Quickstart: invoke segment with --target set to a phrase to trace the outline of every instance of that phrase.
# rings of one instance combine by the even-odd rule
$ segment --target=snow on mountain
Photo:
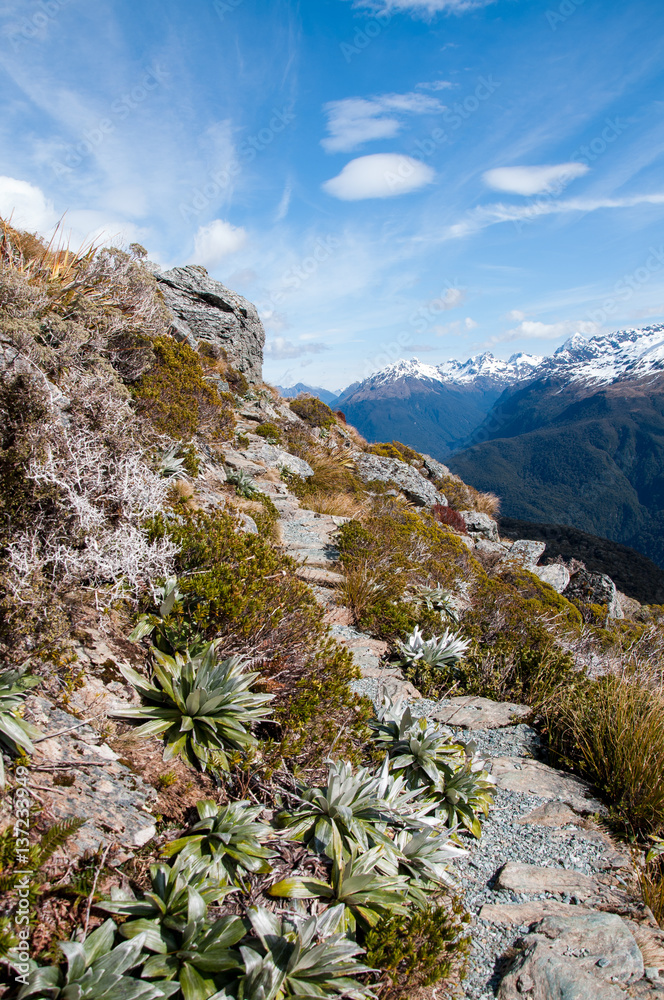
[[[486,387],[508,386],[527,380],[551,376],[564,376],[570,381],[582,381],[590,383],[609,383],[621,378],[636,378],[664,370],[664,325],[657,325],[639,329],[622,330],[605,336],[596,336],[589,339],[576,332],[550,356],[541,356],[518,353],[505,360],[495,358],[489,351],[462,361],[452,359],[437,366],[429,365],[414,358],[393,363],[370,376],[362,385],[387,386],[403,379],[412,379],[450,385]]]

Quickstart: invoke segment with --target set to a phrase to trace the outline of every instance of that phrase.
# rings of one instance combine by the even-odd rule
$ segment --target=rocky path
[[[600,820],[605,809],[582,780],[548,766],[537,731],[521,720],[530,714],[524,706],[498,704],[482,698],[457,698],[435,703],[422,698],[397,669],[382,662],[388,646],[360,632],[351,625],[347,610],[335,604],[333,587],[342,581],[333,535],[343,519],[304,510],[282,484],[262,484],[279,510],[282,542],[286,551],[303,564],[297,573],[310,582],[323,606],[334,637],[352,651],[363,675],[355,688],[379,703],[383,692],[408,700],[415,714],[425,714],[473,736],[496,781],[495,804],[484,824],[482,840],[472,843],[459,867],[466,905],[473,917],[472,952],[463,994],[469,1000],[605,1000],[664,996],[664,935],[646,908],[637,901],[630,853],[612,840]]]

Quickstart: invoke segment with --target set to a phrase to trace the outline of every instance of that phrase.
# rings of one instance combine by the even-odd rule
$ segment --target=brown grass
[[[374,566],[368,561],[362,561],[348,567],[344,582],[336,588],[335,595],[338,604],[348,607],[357,621],[362,613],[378,601],[390,599],[394,596],[394,587],[383,573],[377,572]]]
[[[341,492],[329,492],[318,491],[304,498],[303,504],[309,509],[319,513],[342,517],[360,519],[366,511],[366,502],[352,495]]]

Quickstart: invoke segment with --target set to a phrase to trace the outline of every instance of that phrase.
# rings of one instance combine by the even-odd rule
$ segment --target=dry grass
[[[327,493],[320,490],[306,497],[304,502],[307,508],[318,513],[357,519],[361,519],[367,508],[366,502],[352,495],[341,492],[335,492]]]
[[[500,500],[494,493],[483,493],[463,482],[458,476],[450,475],[437,482],[437,486],[446,497],[450,506],[459,511],[464,510],[473,510],[484,513],[495,518],[499,512],[500,506]]]
[[[335,597],[338,604],[348,607],[357,621],[365,610],[378,602],[391,599],[394,595],[394,588],[385,575],[380,573],[369,561],[361,561],[347,568],[344,582],[336,588]]]
[[[492,493],[482,493],[478,491],[473,491],[475,495],[474,498],[474,509],[479,512],[485,513],[494,518],[497,516],[500,510],[500,498]]]

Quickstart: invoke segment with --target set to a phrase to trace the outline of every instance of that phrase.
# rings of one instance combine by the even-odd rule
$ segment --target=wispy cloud
[[[487,6],[496,0],[355,0],[354,5],[360,7],[368,8],[377,12],[398,10],[409,11],[416,14],[425,14],[432,15],[438,13],[446,13],[461,14]]]
[[[340,200],[349,201],[377,198],[388,198],[411,192],[429,184],[434,180],[435,174],[432,168],[411,157],[394,153],[389,154],[373,154],[352,160],[343,169],[340,174],[321,185],[325,191]]]
[[[296,344],[291,341],[281,337],[276,337],[266,343],[264,350],[265,357],[273,360],[294,359],[303,357],[306,355],[319,354],[329,349],[329,345],[319,342],[302,343]]]
[[[437,80],[435,81],[418,83],[416,88],[437,92],[446,89],[454,88],[455,84],[450,81],[442,80]]]
[[[327,126],[330,136],[320,141],[323,148],[330,153],[350,151],[367,142],[394,137],[401,130],[408,115],[418,115],[430,113],[440,113],[446,109],[435,98],[419,93],[387,94],[371,98],[350,98],[325,104],[324,108],[328,121]]]
[[[246,231],[241,227],[235,227],[225,220],[217,219],[207,225],[199,227],[194,239],[194,251],[190,259],[190,263],[201,264],[208,268],[215,268],[223,258],[240,250],[245,246],[248,238]]]
[[[543,193],[560,193],[563,187],[572,180],[587,173],[590,168],[585,164],[578,162],[569,162],[553,165],[520,166],[495,168],[484,173],[483,180],[487,185],[495,190],[510,192],[530,196]]]
[[[459,222],[448,227],[444,234],[444,239],[454,239],[466,237],[495,224],[528,220],[547,215],[579,212],[588,213],[603,209],[617,209],[634,207],[645,204],[659,205],[664,203],[664,192],[621,198],[550,200],[535,201],[525,205],[510,205],[499,203],[478,207],[472,210]]]

